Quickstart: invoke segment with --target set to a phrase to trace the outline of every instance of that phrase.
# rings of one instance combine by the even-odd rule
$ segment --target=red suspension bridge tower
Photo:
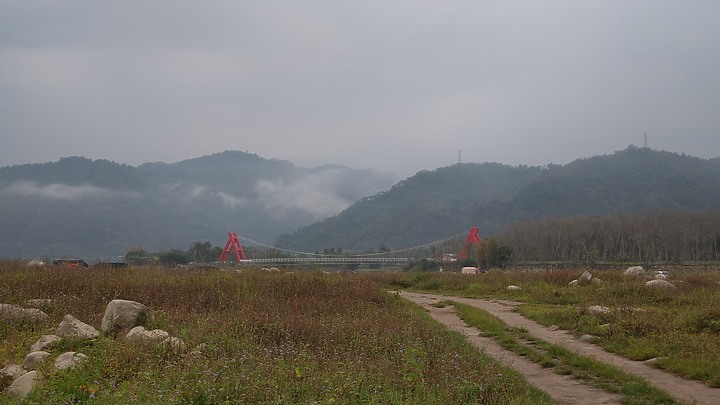
[[[458,258],[460,260],[466,259],[470,257],[470,248],[473,247],[477,250],[480,250],[481,240],[478,234],[480,228],[473,226],[470,230],[468,234],[465,242]]]
[[[226,262],[229,257],[231,252],[235,254],[237,261],[246,260],[246,257],[244,251],[236,233],[234,232],[228,232],[228,240],[225,246],[221,252],[218,258],[218,262]]]

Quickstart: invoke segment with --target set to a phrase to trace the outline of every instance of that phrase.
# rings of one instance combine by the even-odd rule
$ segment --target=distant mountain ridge
[[[720,209],[720,159],[703,159],[685,155],[632,146],[612,154],[576,160],[565,165],[550,165],[542,167],[510,166],[494,163],[465,163],[418,173],[394,186],[389,190],[358,201],[340,214],[281,237],[276,242],[277,246],[304,251],[335,247],[346,250],[361,251],[376,249],[381,245],[396,249],[429,242],[469,229],[473,225],[479,226],[484,236],[499,232],[516,221],[549,217],[583,215],[609,215],[617,213],[646,213],[654,210],[669,211],[699,211]]]
[[[174,248],[187,249],[193,241],[208,240],[217,245],[224,244],[228,230],[265,242],[272,242],[278,235],[338,213],[361,197],[386,189],[397,180],[388,175],[338,166],[324,166],[307,169],[298,167],[287,161],[263,158],[247,152],[226,151],[173,163],[146,163],[136,167],[104,160],[94,160],[83,157],[65,157],[56,162],[0,167],[0,257],[55,257],[70,255],[93,259],[118,260],[128,248],[141,247],[151,251]]]

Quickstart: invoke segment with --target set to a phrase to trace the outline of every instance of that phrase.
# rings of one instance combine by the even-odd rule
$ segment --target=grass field
[[[552,271],[515,271],[511,272],[493,271],[479,275],[466,275],[446,273],[376,274],[375,278],[391,288],[406,288],[422,291],[474,297],[509,299],[526,303],[518,308],[520,313],[545,325],[556,325],[577,335],[588,334],[596,336],[596,342],[611,351],[636,360],[657,359],[656,365],[680,375],[703,381],[713,387],[720,387],[720,305],[720,268],[706,266],[701,269],[682,268],[672,269],[667,280],[678,286],[676,290],[653,289],[643,285],[646,279],[624,276],[621,268],[613,270],[590,270],[601,282],[571,287],[567,283],[583,274],[584,268]],[[587,310],[592,304],[608,307],[611,311],[603,316]],[[522,290],[508,292],[507,285],[518,285]]]
[[[669,395],[641,378],[626,372],[610,364],[571,351],[561,346],[548,343],[531,335],[525,329],[509,327],[501,320],[484,310],[463,304],[449,302],[455,306],[461,318],[469,325],[477,327],[486,336],[491,337],[507,349],[527,358],[558,374],[571,376],[587,384],[615,394],[621,395],[624,404],[643,405],[666,404],[670,405],[681,404]]]
[[[31,345],[43,334],[52,333],[64,315],[69,314],[99,329],[105,307],[110,300],[117,298],[140,301],[156,312],[151,328],[160,328],[184,340],[189,349],[182,354],[156,346],[103,337],[92,342],[63,344],[52,349],[53,356],[69,350],[85,353],[90,358],[72,369],[56,372],[49,363],[41,366],[43,380],[26,398],[27,403],[181,403],[204,404],[229,403],[420,403],[551,404],[546,394],[528,385],[520,375],[497,364],[465,342],[459,334],[444,329],[415,306],[383,290],[392,281],[376,274],[327,274],[319,271],[287,272],[184,270],[149,268],[71,270],[59,268],[29,268],[17,262],[0,262],[0,302],[22,305],[28,299],[45,298],[53,301],[44,308],[52,322],[35,326],[0,319],[0,365],[21,364]],[[0,403],[18,402],[0,395]]]

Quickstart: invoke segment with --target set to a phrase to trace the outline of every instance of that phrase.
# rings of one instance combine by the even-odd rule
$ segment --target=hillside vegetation
[[[520,263],[541,261],[564,262],[638,262],[642,263],[720,261],[720,210],[698,212],[675,211],[671,212],[654,212],[643,215],[632,215],[620,214],[608,217],[590,216],[581,216],[570,218],[556,217],[515,223],[497,236],[498,243],[512,250],[512,260]]]
[[[464,163],[419,173],[397,184],[389,190],[361,200],[336,216],[302,228],[277,240],[279,246],[305,251],[325,247],[338,247],[348,250],[364,251],[384,245],[390,248],[402,248],[430,242],[466,230],[475,225],[480,227],[481,236],[498,234],[519,221],[558,217],[591,216],[607,216],[619,214],[646,214],[652,212],[694,212],[720,209],[720,159],[704,159],[645,148],[630,147],[612,154],[577,160],[565,165],[549,165],[544,167],[510,166],[493,163],[476,164]]]
[[[245,152],[227,151],[216,154],[174,163],[149,163],[134,167],[103,160],[93,160],[82,157],[70,157],[54,162],[0,168],[0,258],[79,256],[91,261],[97,259],[118,260],[128,249],[142,247],[150,251],[177,248],[185,250],[196,240],[210,241],[217,246],[224,243],[230,230],[260,241],[271,242],[279,235],[337,213],[358,199],[389,187],[395,180],[369,171],[354,170],[338,166],[324,166],[310,169],[298,168],[289,162],[264,158]]]

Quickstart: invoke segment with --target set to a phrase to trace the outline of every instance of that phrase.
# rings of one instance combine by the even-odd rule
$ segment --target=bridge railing
[[[323,256],[321,257],[288,257],[266,258],[262,258],[243,260],[242,259],[241,264],[284,264],[307,263],[328,263],[351,264],[374,264],[378,263],[383,264],[391,263],[398,264],[408,263],[414,259],[408,258],[376,257],[342,256],[333,257],[327,256]]]

